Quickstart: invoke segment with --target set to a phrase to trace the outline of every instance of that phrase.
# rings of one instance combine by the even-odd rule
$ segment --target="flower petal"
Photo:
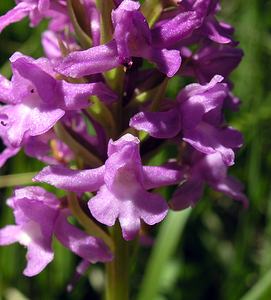
[[[1,229],[0,230],[0,244],[1,246],[8,245],[12,244],[18,241],[18,236],[20,231],[20,227],[16,225],[8,225]]]
[[[172,47],[175,44],[179,42],[193,32],[193,30],[200,26],[202,22],[198,15],[195,11],[187,11],[189,12],[179,13],[176,17],[169,19],[169,20],[155,26],[152,32],[153,43],[156,45],[161,47],[161,45],[166,48]]]
[[[66,76],[76,78],[107,71],[116,67],[120,64],[116,45],[115,41],[112,41],[107,44],[98,46],[82,51],[76,51],[71,53],[62,60],[60,62],[56,67],[56,71]]]
[[[98,190],[103,184],[104,182],[103,178],[104,174],[104,166],[95,169],[85,170],[80,170],[82,171],[68,169],[61,166],[50,166],[45,168],[39,173],[34,177],[34,181],[44,182],[52,185],[58,188],[66,190],[80,193],[81,192],[85,192],[89,191],[89,192]]]
[[[143,166],[143,182],[144,188],[148,189],[146,190],[164,186],[176,184],[180,182],[183,176],[183,172],[180,170],[171,169],[170,167],[166,166]]]
[[[234,130],[229,128],[221,128],[223,129],[216,128],[202,121],[195,129],[184,130],[184,136],[183,140],[190,144],[199,151],[208,154],[212,154],[218,152],[221,156],[225,164],[229,166],[234,164],[234,152],[232,148],[238,148],[242,140],[241,134]]]
[[[91,83],[85,84],[77,84],[69,83],[64,81],[61,82],[64,99],[63,109],[73,110],[77,110],[83,108],[89,107],[89,97],[93,95],[100,97],[104,101],[109,103],[116,100],[117,96],[114,92],[107,87],[104,83],[100,82]]]
[[[32,61],[26,56],[22,55],[17,58],[17,53],[10,58],[12,66],[13,72],[18,72],[23,78],[28,80],[36,87],[37,91],[43,102],[49,104],[53,104],[56,106],[61,96],[61,91],[57,80],[43,70],[40,66],[36,65],[34,60]]]
[[[130,126],[138,130],[143,130],[147,132],[152,136],[158,138],[171,138],[176,136],[180,132],[181,126],[180,114],[177,108],[164,112],[141,112],[135,115],[130,121]]]
[[[94,218],[99,221],[99,222],[108,226],[112,226],[114,225],[116,220],[119,215],[118,201],[108,189],[105,185],[101,187],[96,196],[93,197],[89,200],[88,205],[90,211]]]
[[[25,0],[17,5],[12,9],[8,11],[5,15],[1,16],[0,17],[0,32],[9,25],[13,23],[17,22],[21,20],[28,15],[31,10],[35,8],[35,4],[31,4],[26,2]]]
[[[127,240],[131,240],[135,238],[139,232],[140,228],[140,218],[137,209],[132,201],[126,201],[122,203],[122,205],[121,210],[119,216],[119,220],[122,230],[122,234],[124,239]]]
[[[173,77],[178,71],[181,65],[181,61],[182,61],[179,50],[171,50],[163,49],[153,48],[149,57],[149,55],[145,58],[148,58],[155,63],[160,71],[164,73],[169,77]]]
[[[214,183],[210,184],[214,189],[223,193],[233,199],[241,202],[245,208],[247,208],[249,203],[247,198],[242,191],[243,191],[243,186],[239,181],[234,178],[230,176],[227,176],[224,180]]]
[[[7,138],[12,147],[16,148],[21,146],[24,139],[29,136],[33,136],[40,135],[48,131],[52,128],[57,121],[63,116],[65,112],[61,109],[48,107],[45,105],[43,105],[32,107],[31,104],[26,102],[27,103],[21,103],[13,106],[9,105],[4,106],[1,111],[2,114],[8,117],[3,120],[6,125],[1,125],[3,130],[5,130]]]
[[[204,185],[202,181],[198,178],[192,178],[190,181],[190,179],[185,182],[179,187],[177,189],[173,195],[172,199],[170,201],[170,207],[174,210],[182,210],[191,206],[194,206],[200,199],[202,197]]]
[[[14,156],[19,152],[21,148],[19,147],[20,148],[15,148],[7,147],[0,155],[0,167],[1,167],[5,164],[8,159]]]
[[[4,103],[11,104],[12,104],[15,102],[12,93],[12,85],[10,81],[0,74],[0,101]]]
[[[67,222],[65,213],[60,213],[56,219],[54,232],[57,238],[62,244],[73,252],[89,262],[93,263],[100,262],[106,262],[112,260],[112,255],[109,250],[106,246],[100,239],[87,235],[86,233],[72,225]]]
[[[157,194],[144,191],[143,191],[138,194],[136,201],[136,206],[139,212],[139,215],[142,220],[149,225],[153,225],[160,222],[164,219],[167,214],[168,210],[168,206],[166,202],[161,196]]]
[[[54,252],[43,245],[38,243],[31,243],[28,247],[26,256],[27,260],[27,267],[24,269],[23,274],[30,277],[34,276],[38,274],[53,260],[54,256]]]

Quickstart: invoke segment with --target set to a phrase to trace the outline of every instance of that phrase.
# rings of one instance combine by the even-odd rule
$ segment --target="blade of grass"
[[[0,176],[0,188],[7,187],[15,186],[20,185],[24,185],[32,183],[32,178],[38,173],[36,172],[28,172],[30,173],[26,173],[9,175]]]
[[[191,212],[190,208],[180,212],[170,212],[161,227],[152,252],[144,275],[139,294],[137,300],[155,299],[159,291],[160,286],[161,282],[161,276],[166,265],[171,256],[174,252],[177,246],[180,239],[187,220]]]
[[[254,287],[247,292],[240,300],[269,300],[271,296],[271,270],[270,270],[262,277],[259,280],[254,286]]]

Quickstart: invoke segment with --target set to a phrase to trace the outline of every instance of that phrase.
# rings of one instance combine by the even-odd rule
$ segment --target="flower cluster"
[[[0,155],[0,165],[22,150],[29,156],[34,157],[48,165],[32,179],[38,183],[45,183],[66,191],[67,197],[60,199],[38,186],[17,188],[7,204],[13,209],[16,225],[9,225],[0,230],[0,246],[18,242],[27,247],[27,267],[23,273],[29,277],[38,274],[53,258],[51,243],[53,236],[87,263],[104,262],[114,259],[114,248],[108,228],[119,222],[124,240],[130,240],[139,235],[142,224],[154,225],[162,221],[166,216],[169,209],[181,210],[194,205],[201,199],[205,185],[247,205],[247,199],[239,182],[227,174],[228,168],[234,164],[235,154],[243,143],[241,134],[227,124],[224,114],[225,109],[238,111],[239,101],[231,92],[233,86],[228,77],[241,60],[243,54],[233,39],[233,27],[217,20],[216,15],[221,8],[217,0],[152,1],[146,0],[142,6],[138,1],[126,0],[104,1],[84,0],[80,1],[48,0],[16,0],[16,6],[0,18],[0,30],[28,16],[31,26],[37,26],[43,18],[49,20],[47,30],[41,35],[45,57],[35,59],[18,52],[9,57],[13,76],[10,80],[0,75],[0,135],[6,148]],[[157,165],[150,165],[150,159],[169,145],[175,149],[173,156]],[[172,100],[167,88],[176,78],[181,78],[178,95]],[[159,193],[159,187],[175,186],[172,198],[166,200]],[[70,214],[74,216],[88,233],[69,223],[67,218]],[[194,82],[185,86],[187,81]]]

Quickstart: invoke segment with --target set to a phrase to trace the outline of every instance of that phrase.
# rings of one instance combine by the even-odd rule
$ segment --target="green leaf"
[[[77,141],[70,135],[63,125],[59,122],[53,127],[59,139],[66,143],[72,150],[77,157],[82,159],[93,167],[98,167],[102,165],[104,163],[93,153],[92,153]]]
[[[252,289],[247,292],[240,300],[270,300],[271,296],[271,270],[268,272],[261,278],[259,280],[252,288]]]
[[[156,21],[159,17],[163,9],[162,1],[158,0],[145,0],[145,1],[141,7],[141,10],[147,20],[150,27],[152,27]]]
[[[112,0],[96,0],[96,4],[99,11],[100,11],[101,17],[101,42],[102,44],[106,43],[112,39],[113,28],[111,18],[111,13],[114,8],[114,4]]]
[[[78,21],[77,15],[76,15],[72,0],[68,0],[67,3],[68,3],[68,7],[69,15],[75,31],[77,37],[82,47],[86,49],[90,48],[92,46],[92,42],[91,39],[84,31],[81,27]],[[80,2],[81,1],[75,1],[77,2],[76,5],[77,6],[81,5]],[[81,17],[82,19],[82,16]]]
[[[150,257],[143,279],[139,294],[137,300],[155,299],[158,294],[161,284],[162,274],[167,264],[175,250],[181,237],[184,228],[187,220],[191,212],[190,208],[180,212],[169,212],[168,216],[161,225],[160,230]]]

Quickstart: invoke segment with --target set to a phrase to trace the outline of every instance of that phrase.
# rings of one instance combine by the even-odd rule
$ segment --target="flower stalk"
[[[121,229],[118,223],[110,230],[113,241],[115,245],[114,259],[110,262],[106,264],[106,291],[105,289],[106,300],[129,300],[129,272],[130,268],[129,261],[129,243],[122,238]]]
[[[114,242],[111,237],[94,222],[89,218],[81,208],[75,193],[68,193],[68,204],[71,211],[76,218],[79,222],[85,229],[88,234],[97,237],[101,238],[107,245],[114,254],[115,250],[115,247]]]

